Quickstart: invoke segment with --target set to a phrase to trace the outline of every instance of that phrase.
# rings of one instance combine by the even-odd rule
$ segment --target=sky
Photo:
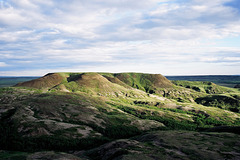
[[[0,76],[41,76],[51,72],[114,72],[112,73],[128,72],[159,73],[165,75],[240,75],[240,0],[213,0],[209,1],[203,0],[0,0]]]

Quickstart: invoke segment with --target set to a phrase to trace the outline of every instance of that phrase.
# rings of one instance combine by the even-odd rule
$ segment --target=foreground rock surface
[[[231,133],[203,132],[175,131],[154,131],[156,132],[151,132],[135,137],[128,139],[121,139],[107,143],[96,148],[88,150],[72,151],[68,153],[48,151],[49,152],[23,153],[17,153],[19,154],[4,151],[0,152],[0,158],[3,160],[13,160],[17,158],[22,157],[22,159],[33,160],[38,160],[42,159],[47,160],[137,160],[141,159],[148,160],[156,160],[160,159],[164,160],[177,159],[189,160],[196,159],[200,160],[205,159],[217,160],[232,159],[236,160],[240,159],[240,135]],[[5,152],[5,159],[3,156]]]

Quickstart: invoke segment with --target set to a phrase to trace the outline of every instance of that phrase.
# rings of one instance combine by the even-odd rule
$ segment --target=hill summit
[[[160,74],[155,74],[133,73],[95,73],[89,72],[91,73],[50,73],[40,78],[25,82],[17,84],[16,87],[29,87],[39,89],[45,89],[50,90],[55,89],[76,91],[89,90],[97,92],[106,93],[121,91],[125,91],[127,87],[128,88],[134,88],[139,89],[143,91],[150,92],[159,88],[170,88],[173,84],[166,78]]]
[[[61,74],[54,73],[50,73],[40,78],[29,81],[24,82],[20,83],[19,83],[15,86],[22,86],[27,87],[40,89],[47,88],[51,88],[61,83],[64,79],[65,78],[60,75]]]

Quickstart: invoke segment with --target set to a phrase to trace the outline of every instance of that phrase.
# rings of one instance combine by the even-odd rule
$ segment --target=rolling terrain
[[[13,87],[0,88],[0,159],[57,159],[61,158],[70,159],[173,159],[240,159],[240,89],[220,86],[212,82],[192,81],[170,81],[165,77],[159,74],[127,73],[50,73],[40,78],[19,83]]]
[[[236,86],[240,84],[240,75],[204,75],[200,76],[195,75],[197,76],[165,76],[170,80],[177,80],[194,81],[209,81],[222,86],[234,88]]]

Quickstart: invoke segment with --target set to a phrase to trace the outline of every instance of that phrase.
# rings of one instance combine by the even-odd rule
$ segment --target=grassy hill
[[[213,155],[218,159],[239,158],[239,148],[233,147],[239,143],[240,112],[240,93],[239,89],[223,87],[210,82],[170,81],[160,74],[126,73],[51,73],[43,77],[18,84],[14,87],[0,88],[0,151],[0,157],[21,157],[31,159],[35,157],[64,157],[80,159],[131,159],[135,156],[141,159],[170,159],[174,158],[187,159],[196,159],[202,156],[209,160]],[[192,145],[192,149],[180,146],[185,140],[187,145]],[[225,133],[208,133],[216,131]],[[44,151],[56,151],[54,152],[42,152]],[[208,143],[210,139],[213,143]]]

